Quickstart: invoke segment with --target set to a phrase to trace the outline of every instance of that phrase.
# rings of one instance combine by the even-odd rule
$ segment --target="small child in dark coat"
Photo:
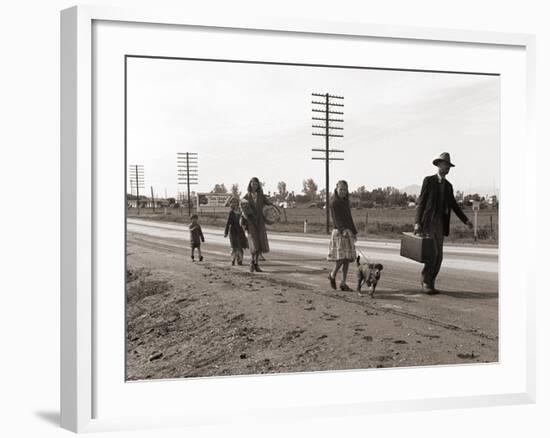
[[[198,215],[194,214],[191,217],[191,223],[189,226],[190,237],[191,253],[191,258],[194,262],[195,259],[194,254],[195,248],[198,250],[199,260],[200,261],[204,260],[201,252],[201,242],[205,242],[204,236],[200,225],[198,222]]]
[[[241,225],[241,213],[239,207],[239,200],[235,197],[231,199],[230,204],[231,209],[229,213],[224,233],[224,237],[229,236],[231,248],[232,265],[235,265],[236,261],[238,265],[242,265],[243,259],[243,249],[248,248],[248,241],[242,226]]]

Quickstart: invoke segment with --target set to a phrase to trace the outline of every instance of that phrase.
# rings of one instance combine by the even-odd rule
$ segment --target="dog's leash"
[[[367,264],[368,262],[369,264],[369,260],[357,245],[355,247],[356,249],[365,260]]]

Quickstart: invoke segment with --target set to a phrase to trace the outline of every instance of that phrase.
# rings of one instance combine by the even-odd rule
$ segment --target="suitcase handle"
[[[420,237],[421,238],[428,238],[431,237],[427,234],[423,232],[418,233],[414,233],[413,231],[413,235],[416,236]]]

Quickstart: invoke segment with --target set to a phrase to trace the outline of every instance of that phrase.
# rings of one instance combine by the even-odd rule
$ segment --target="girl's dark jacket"
[[[242,227],[240,223],[240,214],[238,214],[234,211],[232,209],[229,213],[228,219],[225,228],[224,234],[229,235],[230,243],[231,247],[237,249],[244,249],[248,248],[248,242],[246,236]]]
[[[352,233],[352,234],[356,235],[357,231],[353,220],[349,203],[349,199],[343,199],[337,195],[336,190],[331,199],[330,204],[330,208],[333,225],[333,227],[341,232],[345,229],[349,229]]]

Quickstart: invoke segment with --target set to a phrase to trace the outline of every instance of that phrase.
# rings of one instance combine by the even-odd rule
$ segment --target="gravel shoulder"
[[[285,268],[267,266],[270,272],[249,274],[246,266],[231,267],[227,256],[207,256],[203,262],[192,262],[186,249],[148,244],[129,232],[127,251],[127,349],[126,378],[132,380],[296,372],[493,362],[498,360],[498,339],[493,335],[473,330],[464,330],[459,326],[394,309],[369,298],[358,297],[356,293],[334,291],[326,287],[325,270],[308,273],[318,279],[319,285],[290,274]]]

